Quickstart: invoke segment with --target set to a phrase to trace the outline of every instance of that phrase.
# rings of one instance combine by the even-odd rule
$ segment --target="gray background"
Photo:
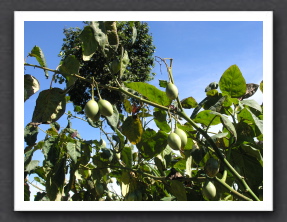
[[[55,222],[62,221],[123,221],[127,222],[132,221],[212,221],[278,221],[285,221],[287,206],[286,201],[287,197],[286,186],[286,171],[287,167],[285,138],[287,138],[286,117],[286,96],[287,92],[286,81],[287,75],[285,65],[287,61],[287,0],[281,0],[169,0],[99,0],[95,1],[87,0],[68,0],[64,1],[54,0],[0,0],[0,25],[1,29],[0,34],[0,61],[1,65],[0,80],[0,98],[1,104],[0,113],[0,145],[1,149],[0,160],[0,221],[51,221]],[[13,190],[14,185],[13,176],[14,161],[13,158],[14,151],[13,140],[14,125],[13,118],[14,109],[13,104],[14,88],[13,84],[14,78],[13,68],[14,64],[13,60],[14,42],[13,38],[14,26],[14,11],[86,11],[84,10],[93,11],[274,11],[274,113],[273,117],[274,123],[274,212],[180,212],[180,208],[177,212],[13,212],[14,197]],[[23,152],[23,147],[15,148],[16,152]],[[192,202],[186,203],[192,206]]]

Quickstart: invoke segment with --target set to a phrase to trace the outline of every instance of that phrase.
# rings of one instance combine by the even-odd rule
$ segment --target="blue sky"
[[[263,77],[263,22],[257,22],[160,22],[148,22],[156,50],[154,55],[164,58],[173,58],[173,73],[176,84],[179,90],[180,99],[192,96],[199,102],[205,97],[204,89],[211,82],[218,81],[225,70],[230,66],[234,64],[238,65],[247,83],[254,83],[259,84]],[[60,57],[58,57],[64,37],[63,28],[68,27],[82,27],[85,25],[81,22],[62,21],[58,22],[31,22],[25,22],[24,56],[25,58],[35,45],[39,46],[43,51],[49,68],[54,69],[59,65]],[[86,123],[80,120],[74,119],[72,127],[78,130],[83,139],[100,139],[99,130],[91,127]],[[40,90],[48,89],[50,84],[52,74],[50,71],[50,78],[46,79],[42,70],[30,67],[26,67],[25,74],[30,74],[36,77],[40,83]],[[25,102],[24,124],[31,122],[33,111],[38,94],[37,92]],[[162,66],[162,75],[159,66],[157,62],[153,71],[157,74],[154,80],[149,83],[158,87],[158,79],[168,80],[166,69]],[[259,91],[252,97],[261,104],[262,100],[262,93]],[[66,117],[64,116],[59,120],[60,126],[65,127],[67,123]],[[33,158],[42,160],[42,153],[36,152]],[[27,62],[33,64],[38,64],[34,58],[28,57]],[[40,128],[45,129],[49,128],[49,125],[40,125]],[[43,139],[45,134],[40,132],[38,138]],[[64,88],[64,84],[62,85],[53,84],[53,86]],[[71,105],[68,105],[67,110],[73,110]],[[191,114],[191,109],[186,112]]]

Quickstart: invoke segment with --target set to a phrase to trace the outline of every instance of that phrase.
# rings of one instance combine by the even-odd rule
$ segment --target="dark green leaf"
[[[171,100],[166,96],[166,93],[158,89],[154,86],[147,83],[139,82],[131,82],[125,84],[127,87],[132,89],[136,91],[145,97],[152,102],[154,102],[160,105],[167,106],[171,104]]]
[[[104,53],[105,46],[108,41],[105,28],[105,25],[103,21],[92,21],[90,25],[93,30],[94,36],[95,39],[97,43],[100,47],[103,53]]]
[[[41,91],[36,101],[36,106],[34,110],[32,121],[37,123],[41,123],[48,124],[56,121],[65,113],[66,105],[65,95],[63,90],[59,88],[54,88],[50,89]]]
[[[121,152],[121,158],[125,164],[127,168],[128,167],[131,168],[132,166],[132,160],[133,162],[132,153],[132,148],[130,147],[124,147],[122,151]]]
[[[171,193],[176,197],[178,201],[187,201],[186,193],[185,188],[182,182],[174,180],[172,180],[171,183]]]
[[[128,52],[125,50],[123,55],[120,60],[120,78],[122,77],[126,69],[129,64],[130,58],[129,60]]]
[[[247,154],[254,157],[258,160],[262,167],[263,167],[263,158],[261,154],[260,150],[259,150],[255,148],[250,145],[246,144],[242,144],[241,148],[247,153],[245,154]]]
[[[29,56],[34,57],[35,57],[41,67],[47,67],[47,65],[43,52],[40,47],[36,46],[34,46],[32,50],[29,54]],[[46,78],[48,78],[49,77],[48,72],[47,70],[44,70]]]
[[[98,47],[96,40],[94,36],[94,33],[92,27],[88,26],[86,26],[79,36],[82,42],[83,60],[85,61],[89,61],[96,51]]]
[[[33,76],[28,74],[27,74],[25,75],[24,76],[24,102],[34,94],[40,89],[40,84],[38,80]]]
[[[29,123],[29,125],[28,123],[24,130],[24,140],[28,146],[32,146],[35,145],[35,144],[37,140],[38,131],[38,127],[34,125]]]
[[[80,144],[76,142],[78,141],[73,141],[75,142],[68,142],[66,146],[68,155],[69,155],[74,162],[77,163],[78,156],[79,158],[81,155],[79,151],[79,148]]]
[[[124,122],[123,121],[122,127],[122,131],[123,135],[125,135],[129,140],[132,144],[137,144],[141,139],[142,134],[143,132],[143,128],[140,119],[136,116],[128,116]]]
[[[170,133],[171,129],[167,122],[166,117],[167,116],[166,111],[162,110],[158,108],[154,108],[154,113],[153,111],[154,119],[154,120],[158,128],[163,131],[168,133],[169,131]]]
[[[220,89],[223,94],[225,94],[229,95],[233,98],[238,98],[243,96],[244,94],[245,96],[246,88],[246,82],[240,70],[237,65],[232,65],[224,72],[220,79],[219,84]]]
[[[25,171],[29,173],[33,170],[38,166],[39,162],[38,160],[31,160],[33,161],[29,161],[31,162],[26,166]]]
[[[145,130],[142,136],[141,142],[137,144],[137,147],[140,151],[144,157],[144,158],[149,159],[155,156],[160,153],[166,148],[167,144],[167,139],[168,135],[164,132],[162,131],[158,131],[157,134],[154,130],[147,128],[149,129]]]
[[[75,55],[68,55],[61,63],[59,70],[64,77],[66,78],[67,82],[67,88],[73,85],[77,79],[78,78],[70,75],[73,74],[78,74],[79,72],[79,70],[80,64]]]
[[[213,112],[209,110],[205,110],[200,112],[196,115],[196,116],[194,120],[196,123],[200,123],[206,125],[204,126],[212,125],[216,125],[220,123],[220,119],[219,116],[216,115],[212,113]]]
[[[189,97],[184,99],[181,101],[181,103],[183,108],[188,109],[194,108],[198,105],[196,101],[193,97]]]
[[[251,115],[253,119],[255,124],[258,128],[260,131],[262,135],[263,133],[263,120],[261,120],[253,114],[254,113],[249,110],[251,109],[247,109]]]
[[[108,125],[114,130],[112,131],[116,131],[117,127],[118,129],[119,119],[119,113],[117,109],[116,105],[113,105],[113,114],[111,116],[107,116],[105,117],[107,120]]]
[[[24,183],[24,201],[30,201],[30,192],[31,194],[29,187],[30,186],[26,183]]]

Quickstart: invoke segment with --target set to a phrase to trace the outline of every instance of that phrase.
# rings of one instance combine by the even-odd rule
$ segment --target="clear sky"
[[[176,84],[179,90],[180,99],[192,96],[199,102],[205,97],[204,89],[210,83],[215,81],[218,82],[224,71],[231,65],[236,64],[240,69],[247,83],[254,83],[259,84],[263,77],[263,22],[209,22],[149,22],[148,23],[156,50],[154,55],[163,58],[173,58],[173,73]],[[25,52],[24,56],[25,58],[35,45],[39,46],[43,51],[49,68],[54,69],[59,65],[60,57],[58,57],[64,37],[63,28],[68,27],[85,27],[82,22],[61,21],[59,22],[25,22],[25,40],[24,38]],[[80,120],[74,119],[72,127],[78,130],[83,139],[100,139],[99,130],[91,127],[86,123]],[[42,70],[30,67],[26,67],[25,74],[30,74],[36,77],[40,83],[40,90],[48,89],[51,81],[52,74],[50,71],[50,78],[46,79]],[[25,126],[31,121],[35,103],[39,93],[36,93],[25,102]],[[149,83],[159,87],[158,80],[168,80],[167,73],[163,65],[161,74],[160,67],[157,62],[153,71],[157,74],[154,80]],[[260,105],[263,100],[262,95],[259,89],[256,94],[251,98],[255,99]],[[62,128],[67,125],[67,118],[64,116],[58,121]],[[38,64],[35,58],[28,57],[27,62],[31,64]],[[43,160],[42,154],[36,152],[33,159]],[[49,128],[49,125],[40,125],[40,128],[45,129]],[[43,139],[45,134],[40,132],[38,138]],[[53,85],[64,89],[65,85],[61,85],[53,84]],[[68,105],[66,110],[73,110],[72,106]],[[189,115],[192,110],[186,111]]]

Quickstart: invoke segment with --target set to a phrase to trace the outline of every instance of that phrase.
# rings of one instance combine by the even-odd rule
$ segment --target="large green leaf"
[[[212,125],[216,125],[220,123],[220,117],[212,113],[213,112],[209,110],[205,110],[200,112],[196,115],[196,116],[194,120],[196,123],[200,123],[206,125],[204,126]]]
[[[255,115],[254,115],[252,111],[249,110],[251,109],[247,109],[248,111],[251,115],[253,119],[255,124],[258,128],[263,135],[263,120],[261,120]]]
[[[38,80],[33,76],[28,74],[27,74],[25,75],[24,76],[24,102],[39,90],[40,86],[40,84]]]
[[[124,122],[123,121],[122,127],[122,131],[123,135],[125,135],[129,140],[132,144],[137,144],[141,139],[142,134],[143,132],[143,128],[140,119],[136,116],[128,116]]]
[[[33,161],[29,161],[31,162],[26,166],[25,171],[29,173],[33,170],[38,166],[40,161],[36,160],[31,160]]]
[[[163,151],[167,145],[167,139],[168,135],[164,132],[162,131],[158,131],[157,133],[152,129],[148,128],[148,129],[144,131],[141,141],[137,144],[137,147],[140,151],[144,158],[149,159],[155,156]]]
[[[62,61],[61,61],[60,65],[59,70],[64,77],[66,78],[67,82],[67,87],[69,87],[73,85],[77,79],[77,77],[73,76],[70,75],[73,74],[78,74],[79,72],[79,70],[80,64],[75,55],[69,55]]]
[[[128,65],[130,60],[128,54],[127,50],[125,50],[120,60],[120,78],[122,77]]]
[[[155,108],[153,114],[154,116],[154,120],[156,124],[159,129],[165,131],[163,132],[167,132],[167,133],[171,131],[171,129],[167,122],[166,117],[167,116],[166,111],[162,110],[158,108]]]
[[[119,37],[117,32],[117,28],[116,21],[105,21],[105,27],[108,40],[109,45],[116,51],[119,45]]]
[[[131,168],[132,166],[132,160],[133,162],[132,153],[132,148],[130,147],[124,147],[122,151],[121,152],[121,158],[125,164],[127,168],[128,167]]]
[[[181,101],[181,103],[182,107],[188,109],[194,108],[198,105],[196,101],[193,97],[189,97],[184,99]]]
[[[74,142],[68,142],[66,146],[68,155],[69,155],[74,162],[77,163],[78,156],[79,158],[81,155],[80,150],[79,152],[80,148],[80,144],[76,141],[72,141]]]
[[[132,82],[124,84],[129,88],[130,88],[136,91],[145,97],[152,102],[165,106],[169,106],[171,104],[171,100],[166,96],[166,93],[158,89],[154,86],[147,83],[139,82]]]
[[[24,183],[24,201],[30,201],[30,192],[31,194],[30,189],[28,183]]]
[[[220,89],[223,94],[225,94],[229,95],[233,98],[238,98],[243,96],[246,92],[246,82],[240,70],[237,65],[232,65],[224,72],[220,79],[219,84]]]
[[[35,45],[29,54],[29,56],[34,57],[35,57],[41,67],[47,67],[47,65],[44,54],[43,53],[43,52],[40,47],[36,46]],[[46,78],[48,78],[49,77],[48,72],[47,70],[44,70]]]
[[[97,43],[95,39],[93,30],[91,26],[85,26],[84,29],[79,36],[82,42],[83,60],[85,61],[89,61],[96,51],[98,47]]]
[[[51,89],[43,90],[39,95],[36,101],[36,106],[34,110],[32,121],[33,122],[41,123],[45,124],[49,124],[58,120],[65,112],[66,106],[66,102],[65,95],[63,90],[59,88],[53,88]]]
[[[171,194],[175,196],[176,197],[178,201],[187,201],[186,193],[185,188],[182,182],[181,181],[173,180],[171,182]]]

